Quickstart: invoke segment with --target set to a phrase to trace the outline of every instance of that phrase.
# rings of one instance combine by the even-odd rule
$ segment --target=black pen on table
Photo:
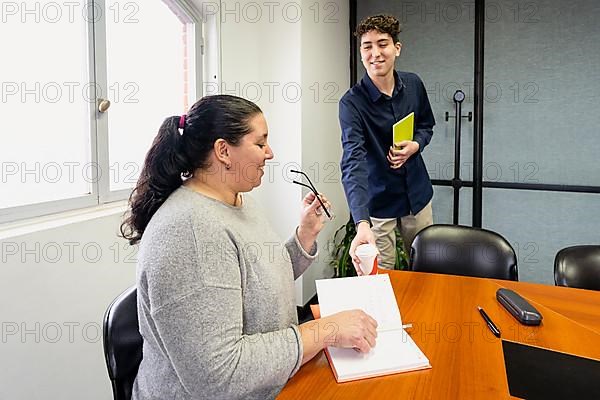
[[[500,331],[487,314],[482,307],[478,306],[477,309],[478,307],[479,312],[485,321],[488,327],[495,336],[499,338],[501,337],[501,335]]]

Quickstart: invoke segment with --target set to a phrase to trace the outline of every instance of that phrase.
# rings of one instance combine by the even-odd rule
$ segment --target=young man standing
[[[356,267],[358,263],[355,253],[356,246],[365,243],[375,244],[380,251],[379,266],[388,269],[394,269],[396,250],[395,229],[398,224],[407,252],[416,233],[433,222],[431,204],[433,189],[421,153],[432,137],[435,121],[424,85],[416,74],[394,70],[395,59],[400,55],[401,47],[398,37],[400,25],[395,16],[377,15],[366,18],[358,25],[355,35],[360,41],[361,60],[367,72],[362,80],[345,93],[339,104],[339,116],[342,133],[343,154],[341,163],[342,181],[352,216],[357,228],[357,233],[351,245],[350,254]],[[395,148],[392,143],[392,125],[414,111],[415,128],[412,141],[405,141],[398,144],[400,148]]]

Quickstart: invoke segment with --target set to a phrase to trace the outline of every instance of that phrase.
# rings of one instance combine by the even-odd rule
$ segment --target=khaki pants
[[[378,258],[378,267],[385,269],[394,269],[396,254],[396,244],[395,229],[399,221],[400,224],[399,228],[402,238],[405,251],[409,255],[412,242],[417,233],[424,228],[433,224],[431,200],[422,210],[415,215],[411,214],[400,219],[392,218],[385,218],[383,219],[371,217],[372,228],[380,254]]]

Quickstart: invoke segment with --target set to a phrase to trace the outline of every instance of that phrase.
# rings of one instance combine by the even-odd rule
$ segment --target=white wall
[[[332,276],[333,270],[328,265],[328,242],[336,227],[346,222],[348,213],[339,178],[339,162],[341,154],[340,133],[337,117],[337,102],[349,85],[348,6],[347,1],[283,1],[270,9],[264,5],[259,8],[224,2],[221,10],[221,92],[239,95],[254,101],[264,110],[269,126],[269,139],[275,155],[263,179],[263,185],[252,194],[261,201],[268,212],[275,228],[282,238],[287,238],[298,224],[300,202],[306,191],[291,182],[296,176],[288,170],[300,167],[309,175],[318,189],[330,198],[339,217],[328,224],[319,237],[320,257],[297,283],[297,303],[303,306],[315,293],[314,279]]]
[[[301,76],[304,96],[301,107],[302,135],[302,166],[317,188],[328,196],[333,205],[336,216],[334,220],[327,223],[320,235],[319,242],[321,253],[318,262],[304,274],[302,303],[308,301],[316,292],[314,280],[332,276],[333,271],[329,264],[330,257],[329,252],[330,240],[338,227],[347,222],[349,213],[342,186],[339,165],[341,157],[341,133],[338,120],[338,101],[348,88],[350,80],[349,61],[349,14],[348,1],[320,1],[317,13],[314,1],[304,1],[301,40]]]
[[[0,240],[1,257],[0,284],[0,399],[111,399],[111,391],[104,360],[102,342],[102,318],[108,304],[122,291],[135,282],[135,249],[127,246],[117,235],[121,212],[112,214],[18,236],[6,237]]]

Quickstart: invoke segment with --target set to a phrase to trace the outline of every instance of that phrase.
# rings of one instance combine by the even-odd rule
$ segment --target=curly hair
[[[399,42],[399,34],[401,31],[401,27],[397,18],[391,15],[375,15],[363,19],[358,25],[354,34],[360,41],[363,35],[372,30],[378,31],[382,33],[386,33],[391,36],[395,43]]]

